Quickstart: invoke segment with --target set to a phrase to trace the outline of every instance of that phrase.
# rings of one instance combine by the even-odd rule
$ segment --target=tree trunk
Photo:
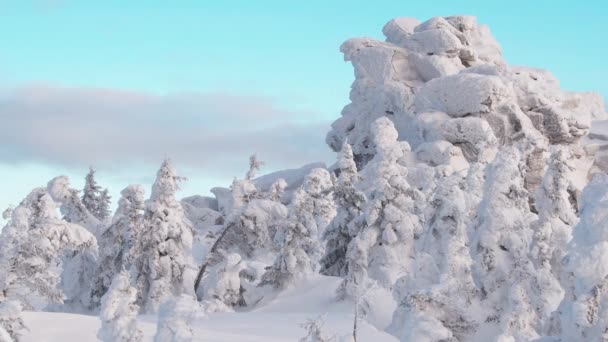
[[[200,268],[195,281],[194,287],[195,295],[203,276],[210,262],[211,258],[216,251],[219,247],[221,241],[225,236],[231,225],[229,225],[224,229],[214,243]]]
[[[357,342],[357,330],[358,312],[358,303],[355,303],[354,324],[353,322],[353,341],[356,342]]]

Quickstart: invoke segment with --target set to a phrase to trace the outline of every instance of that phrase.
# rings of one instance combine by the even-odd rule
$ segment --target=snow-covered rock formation
[[[361,177],[354,187],[364,193],[368,202],[360,214],[357,236],[348,236],[346,285],[371,283],[392,291],[398,306],[389,330],[404,341],[528,341],[545,336],[561,336],[565,321],[557,310],[564,295],[563,276],[569,265],[563,266],[562,259],[574,245],[568,245],[579,216],[579,194],[593,174],[608,169],[603,161],[602,134],[587,138],[593,120],[606,119],[601,98],[597,94],[568,92],[560,89],[558,81],[547,71],[509,65],[503,60],[500,48],[487,27],[479,24],[473,16],[434,17],[422,23],[412,18],[397,18],[386,24],[383,30],[387,41],[364,38],[350,39],[341,46],[345,59],[353,64],[355,77],[348,104],[327,135],[327,144],[338,153],[348,142]],[[373,307],[374,301],[362,298]]]
[[[527,163],[526,188],[531,191],[538,187],[549,144],[569,145],[576,159],[585,159],[585,154],[578,141],[588,133],[592,119],[606,118],[601,99],[596,94],[567,92],[560,89],[557,81],[548,71],[506,65],[499,47],[486,26],[478,24],[473,16],[434,17],[422,23],[410,18],[398,18],[390,21],[382,30],[388,39],[384,42],[366,38],[354,38],[340,46],[346,60],[352,62],[356,74],[350,95],[351,101],[343,110],[342,117],[334,122],[327,136],[328,143],[337,153],[346,139],[351,144],[359,167],[365,165],[375,154],[370,132],[372,122],[380,117],[387,117],[393,121],[399,133],[399,139],[408,142],[420,161],[432,165],[463,165],[462,156],[471,164],[484,158],[483,150],[525,141],[530,147]]]

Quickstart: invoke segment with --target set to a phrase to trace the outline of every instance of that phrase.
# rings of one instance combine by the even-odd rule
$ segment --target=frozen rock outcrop
[[[351,143],[357,167],[362,168],[374,155],[370,132],[371,123],[380,117],[387,117],[393,121],[399,133],[399,140],[406,140],[415,151],[421,145],[445,140],[460,149],[468,162],[476,162],[481,149],[495,149],[502,145],[513,145],[523,139],[532,147],[531,152],[541,165],[530,165],[531,172],[526,182],[526,188],[533,192],[540,182],[542,168],[550,145],[580,146],[580,141],[589,131],[592,119],[601,119],[606,117],[601,98],[597,94],[568,92],[560,89],[558,81],[547,71],[531,68],[507,65],[503,59],[500,48],[487,27],[477,23],[476,18],[468,16],[434,17],[422,23],[412,18],[397,18],[388,22],[383,29],[386,41],[379,41],[368,38],[356,38],[346,41],[341,47],[345,60],[352,63],[355,73],[350,96],[351,103],[344,107],[341,118],[335,121],[327,137],[327,143],[336,151],[340,150],[344,141]],[[590,157],[585,153],[576,153],[574,158],[581,159]],[[423,154],[423,162],[437,162],[426,158],[428,154]],[[447,164],[451,158],[444,158]]]
[[[601,238],[584,246],[580,231],[598,230],[602,223],[591,220],[602,214],[584,212],[593,206],[580,202],[580,193],[594,174],[608,171],[608,124],[589,135],[593,121],[607,118],[601,98],[595,94],[564,91],[550,71],[507,65],[489,29],[468,16],[435,17],[423,22],[408,18],[391,19],[382,29],[387,41],[364,38],[349,39],[341,47],[345,60],[353,63],[355,78],[347,105],[327,136],[327,143],[335,152],[352,146],[352,158],[363,179],[352,186],[366,195],[365,209],[351,222],[363,222],[346,241],[345,294],[353,294],[369,312],[374,310],[374,301],[360,296],[353,289],[378,287],[392,292],[397,306],[389,330],[403,341],[529,341],[539,338],[580,339],[587,331],[595,337],[604,332],[605,281],[598,261],[590,261],[588,245],[600,250]],[[573,276],[592,279],[583,290]],[[563,330],[575,326],[582,335],[573,335]],[[584,262],[601,271],[585,270]],[[594,223],[596,228],[583,228]]]

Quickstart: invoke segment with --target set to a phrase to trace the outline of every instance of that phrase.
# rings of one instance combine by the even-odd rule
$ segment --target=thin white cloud
[[[162,96],[111,89],[83,88],[67,88],[55,86],[30,86],[4,91],[0,94],[0,158],[6,162],[41,162],[59,166],[78,167],[93,165],[102,168],[119,168],[127,165],[156,164],[166,156],[189,168],[202,169],[214,176],[243,169],[248,155],[257,152],[275,168],[292,167],[319,160],[330,160],[333,155],[323,141],[330,122],[311,120],[313,113],[293,112],[280,108],[269,98],[218,93],[185,93]]]

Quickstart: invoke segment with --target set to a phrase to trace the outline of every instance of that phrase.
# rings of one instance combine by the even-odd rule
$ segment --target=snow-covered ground
[[[306,334],[300,325],[306,321],[324,315],[326,334],[341,337],[352,334],[353,314],[353,305],[348,302],[336,302],[335,297],[335,290],[340,282],[340,278],[320,277],[284,292],[263,308],[246,312],[220,313],[212,314],[193,323],[195,341],[216,342],[270,342],[297,341]],[[99,317],[63,313],[25,312],[24,317],[29,331],[24,335],[23,342],[97,341],[96,334],[100,325]],[[393,337],[360,320],[358,337],[360,341],[386,342],[398,340]],[[140,316],[138,322],[145,336],[144,341],[152,341],[156,330],[156,316]]]

